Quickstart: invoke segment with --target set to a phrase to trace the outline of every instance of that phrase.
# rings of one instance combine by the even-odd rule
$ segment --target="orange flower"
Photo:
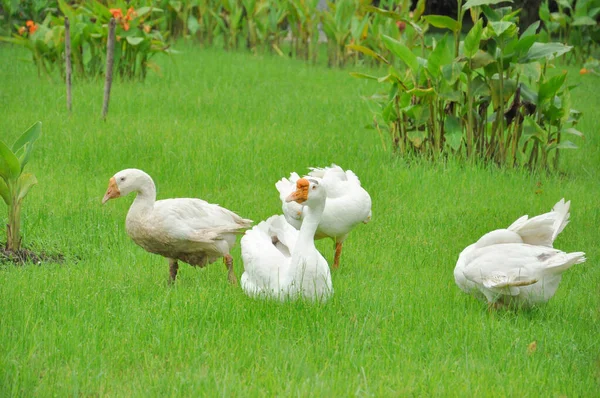
[[[110,9],[110,12],[115,19],[123,18],[123,14],[121,9]]]
[[[32,34],[38,29],[38,25],[34,22],[32,20],[28,20],[26,23],[26,25],[29,29],[29,33]]]
[[[22,27],[19,27],[18,31],[19,35],[23,36],[27,31],[27,28],[24,26],[20,26]]]
[[[137,14],[132,6],[128,10],[126,15],[125,18],[126,21],[130,21],[137,16]]]
[[[589,70],[585,68],[582,68],[579,73],[582,75],[589,73]]]

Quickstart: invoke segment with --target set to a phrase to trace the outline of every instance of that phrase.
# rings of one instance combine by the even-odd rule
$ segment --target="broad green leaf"
[[[137,46],[138,45],[145,40],[144,39],[143,37],[133,37],[127,36],[129,37],[126,37],[127,42],[133,46]]]
[[[540,22],[539,20],[530,25],[521,35],[521,39],[522,38],[530,36],[534,36],[537,35],[537,29],[539,28]]]
[[[495,61],[494,57],[490,54],[484,51],[480,50],[478,50],[472,58],[471,61],[471,68],[474,70],[479,68],[484,67],[494,62],[496,62]]]
[[[426,0],[418,0],[417,3],[417,4],[413,11],[413,17],[415,21],[418,21],[424,12],[426,7]]]
[[[416,148],[420,148],[425,140],[427,135],[425,131],[417,130],[415,131],[411,131],[407,133],[407,136],[409,140]]]
[[[357,78],[362,78],[367,79],[376,80],[380,79],[378,77],[362,73],[356,72],[350,72],[350,75]]]
[[[431,74],[433,76],[436,78],[440,75],[441,71],[441,66],[452,62],[453,55],[452,50],[448,47],[447,42],[447,37],[445,36],[438,42],[428,58],[427,69]]]
[[[488,5],[497,4],[503,2],[508,2],[512,3],[514,1],[510,0],[468,0],[463,6],[463,10],[466,10],[476,6]]]
[[[12,151],[15,152],[27,143],[31,143],[32,144],[38,139],[41,134],[42,130],[42,123],[38,121],[26,130],[15,142],[12,146]]]
[[[12,202],[12,198],[7,184],[4,179],[0,178],[0,195],[3,199],[7,206],[10,206]]]
[[[560,56],[570,51],[573,47],[565,45],[561,43],[543,43],[535,42],[530,48],[527,54],[519,61],[522,63],[538,60],[543,58],[550,59]]]
[[[6,180],[12,180],[16,179],[19,175],[21,171],[20,163],[18,159],[15,155],[8,147],[4,142],[0,141],[0,177]]]
[[[572,26],[596,26],[597,22],[592,18],[588,16],[577,16],[579,17],[575,17],[574,22],[573,20]]]
[[[454,32],[460,31],[460,26],[459,22],[452,18],[447,16],[437,15],[428,15],[422,18],[432,25],[438,28],[445,28],[449,29]]]
[[[453,62],[453,63],[442,66],[442,75],[449,85],[453,85],[459,78],[463,68],[466,62]]]
[[[519,85],[521,89],[521,94],[522,102],[533,104],[537,106],[538,100],[538,96],[537,92],[534,91],[525,84],[524,83],[520,83]]]
[[[565,82],[566,76],[566,72],[552,77],[540,85],[538,93],[538,104],[543,104],[545,101],[553,99],[556,94]]]
[[[382,36],[383,41],[386,46],[392,53],[398,57],[414,72],[418,71],[419,64],[416,55],[406,46],[400,42],[386,35]]]
[[[491,27],[496,37],[500,37],[501,36],[506,32],[510,35],[510,34],[513,29],[515,33],[516,31],[516,26],[514,23],[506,21],[498,21],[496,22],[490,22],[488,26],[489,27]]]
[[[200,25],[197,18],[195,16],[191,15],[190,15],[187,22],[187,27],[191,34],[194,35],[195,35],[200,28]]]
[[[352,44],[346,46],[348,49],[360,52],[364,54],[372,57],[378,60],[387,64],[389,64],[389,61],[382,56],[371,49],[364,46]]]
[[[578,146],[573,143],[573,142],[566,140],[568,141],[564,141],[557,145],[556,148],[563,149],[578,149]]]
[[[463,132],[460,121],[456,116],[451,115],[447,115],[444,121],[444,134],[445,142],[452,150],[457,151],[460,149],[461,145]]]
[[[581,137],[585,136],[584,135],[583,133],[579,131],[574,128],[566,128],[568,129],[563,129],[561,132],[563,133],[575,135]]]
[[[529,79],[534,82],[538,82],[541,76],[541,64],[538,62],[530,62],[532,63],[520,64],[516,64],[515,68],[519,73],[521,75]]]
[[[478,51],[482,35],[483,30],[482,19],[479,19],[477,22],[469,32],[465,38],[464,43],[463,51],[465,56],[469,58],[473,57],[474,54]]]
[[[22,173],[17,182],[17,203],[20,203],[25,197],[33,185],[37,184],[37,179],[33,174],[27,173]]]

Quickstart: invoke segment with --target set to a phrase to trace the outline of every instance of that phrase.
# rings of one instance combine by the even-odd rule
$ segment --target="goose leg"
[[[223,259],[227,269],[228,269],[228,278],[229,282],[233,285],[237,285],[237,280],[233,267],[233,259],[231,255],[230,254],[226,254]]]
[[[335,245],[335,253],[334,260],[333,269],[338,269],[342,250],[342,242],[336,242]]]
[[[170,274],[170,281],[171,283],[175,282],[178,271],[178,263],[176,259],[173,259],[169,258]]]

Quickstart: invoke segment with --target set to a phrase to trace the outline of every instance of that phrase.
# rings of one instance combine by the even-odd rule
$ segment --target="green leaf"
[[[568,141],[564,141],[557,145],[556,148],[563,149],[578,149],[578,146],[573,143],[573,142],[566,140]]]
[[[391,52],[402,60],[411,70],[415,72],[418,70],[419,64],[416,55],[406,46],[400,42],[386,35],[382,36],[383,41],[386,46]]]
[[[26,130],[15,142],[12,146],[12,151],[15,152],[27,143],[31,143],[32,144],[38,139],[41,134],[42,130],[42,123],[38,121]]]
[[[12,202],[12,198],[7,184],[4,179],[0,178],[0,195],[3,199],[7,206],[10,206]]]
[[[488,5],[497,4],[503,2],[508,2],[512,3],[514,1],[510,0],[468,0],[463,6],[463,10],[466,10],[476,6]]]
[[[18,159],[20,164],[21,170],[22,171],[28,162],[30,158],[33,147],[34,142],[38,139],[41,134],[42,130],[41,128],[42,126],[41,122],[37,122],[33,125],[20,136],[13,145],[12,149],[15,155]]]
[[[133,37],[127,36],[129,37],[126,37],[127,42],[133,46],[137,46],[138,45],[145,40],[144,39],[143,37]]]
[[[561,88],[565,81],[566,77],[566,73],[565,73],[552,77],[540,85],[538,93],[538,104],[540,105],[544,103],[545,101],[553,99],[557,92]]]
[[[495,22],[490,22],[488,26],[492,28],[496,36],[499,37],[503,35],[503,33],[504,33],[508,31],[509,35],[513,29],[515,33],[516,31],[516,26],[514,23],[506,21],[499,21]]]
[[[196,16],[190,15],[187,22],[187,27],[189,31],[192,35],[195,35],[200,28],[200,25],[197,18],[195,17]]]
[[[4,142],[0,141],[0,177],[6,180],[15,180],[19,175],[21,171],[20,163],[18,159],[15,155],[8,147]]]
[[[478,51],[482,35],[483,30],[482,19],[479,19],[477,22],[469,32],[465,38],[464,43],[463,51],[465,56],[469,58],[473,57],[474,54]]]
[[[436,78],[440,75],[441,71],[441,66],[452,62],[453,55],[451,50],[447,44],[447,37],[445,36],[438,42],[428,58],[427,66],[427,70]]]
[[[350,72],[349,74],[354,77],[359,78],[369,79],[373,80],[377,80],[379,79],[378,77],[362,73],[356,72]]]
[[[37,184],[37,179],[33,174],[27,173],[22,173],[17,182],[17,203],[21,203],[33,185]]]
[[[572,26],[596,26],[597,22],[592,18],[588,16],[576,16],[572,24]]]
[[[449,85],[453,85],[458,79],[464,66],[465,62],[453,62],[453,63],[442,66],[442,75]]]
[[[574,128],[566,128],[568,129],[563,129],[561,132],[563,133],[575,135],[581,137],[585,136],[584,135],[583,133],[579,131]]]
[[[452,18],[447,16],[437,15],[428,15],[422,18],[430,24],[438,28],[445,28],[449,29],[454,32],[458,32],[460,29],[460,24],[456,20]]]
[[[445,142],[452,150],[457,151],[461,148],[462,139],[463,131],[461,126],[460,119],[455,116],[451,115],[447,115],[444,121],[444,132]]]
[[[371,49],[364,46],[352,44],[351,45],[347,45],[346,47],[351,50],[358,51],[364,54],[372,57],[378,60],[387,64],[389,64],[389,61],[382,56]]]
[[[472,58],[471,61],[471,68],[474,70],[479,68],[484,67],[494,62],[496,62],[495,61],[494,57],[490,54],[484,51],[480,50],[478,50]]]
[[[560,56],[570,51],[573,47],[565,45],[561,43],[542,43],[536,42],[530,47],[528,52],[524,58],[519,61],[523,63],[541,59],[542,58],[552,59],[556,57]]]

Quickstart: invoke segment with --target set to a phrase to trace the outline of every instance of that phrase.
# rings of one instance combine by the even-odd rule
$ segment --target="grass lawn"
[[[23,223],[25,247],[67,255],[65,264],[0,266],[0,396],[461,396],[598,396],[600,375],[600,229],[600,113],[599,78],[569,70],[569,81],[582,84],[573,92],[574,107],[585,113],[579,127],[586,139],[575,139],[581,149],[562,153],[560,175],[547,175],[472,166],[453,161],[436,165],[396,159],[382,149],[378,134],[363,128],[371,118],[360,96],[374,93],[375,83],[349,77],[348,70],[332,70],[285,59],[188,48],[172,62],[161,58],[162,76],[152,74],[145,83],[114,83],[108,120],[100,120],[103,82],[75,82],[72,117],[66,111],[63,82],[37,78],[34,66],[16,60],[30,55],[2,45],[0,52],[1,139],[9,144],[32,123],[41,119],[44,128],[28,168],[40,180],[25,201]],[[293,171],[304,172],[308,166],[324,166],[333,162],[355,171],[373,198],[373,220],[357,228],[345,243],[340,269],[333,273],[335,295],[328,304],[314,306],[301,302],[284,304],[252,300],[229,284],[221,261],[201,270],[182,264],[176,286],[168,286],[168,261],[136,246],[126,235],[124,221],[132,196],[99,204],[112,174],[129,166],[146,170],[156,181],[158,198],[197,197],[219,204],[257,222],[282,211],[274,182]],[[588,261],[567,272],[555,297],[547,305],[524,312],[487,312],[486,305],[462,293],[454,283],[453,271],[459,252],[489,230],[507,226],[521,215],[547,212],[562,196],[572,201],[571,222],[555,243],[562,251],[586,251]],[[232,252],[238,278],[243,272],[239,243]],[[332,241],[317,242],[328,261],[333,259]],[[5,204],[1,204],[0,222],[6,223]],[[528,346],[536,340],[538,350],[528,353]]]

